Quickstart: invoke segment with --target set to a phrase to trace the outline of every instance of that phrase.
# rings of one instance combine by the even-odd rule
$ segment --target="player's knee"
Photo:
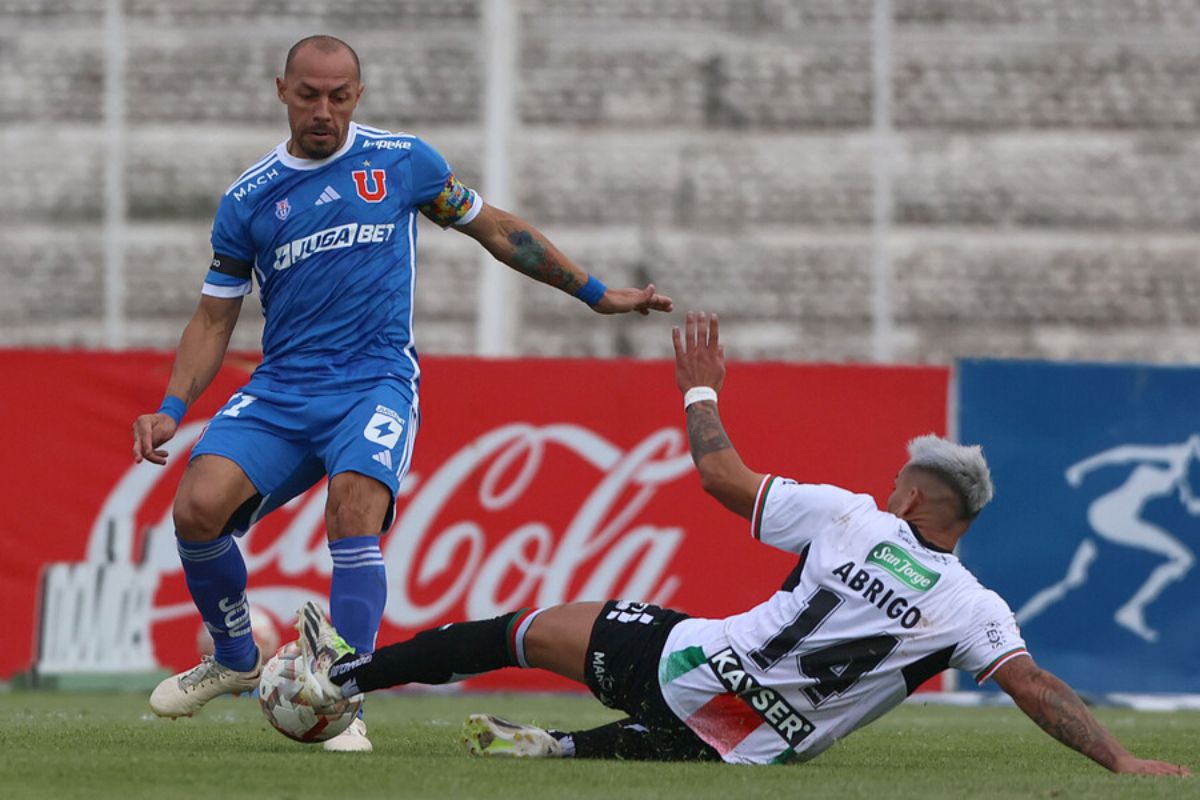
[[[228,520],[228,514],[224,513],[222,504],[204,496],[203,491],[189,491],[180,493],[176,498],[173,510],[173,516],[177,537],[185,541],[197,542],[210,541],[220,536]]]
[[[374,479],[352,473],[341,473],[330,482],[330,491],[326,506],[326,525],[328,538],[331,542],[345,537],[379,534],[392,502],[392,495],[386,487]]]
[[[330,542],[347,537],[380,534],[384,513],[373,508],[367,503],[349,501],[335,501],[331,498],[326,510],[326,519],[327,537]]]

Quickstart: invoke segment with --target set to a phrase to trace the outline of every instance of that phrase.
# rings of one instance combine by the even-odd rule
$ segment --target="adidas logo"
[[[393,465],[390,451],[385,450],[375,454],[373,457],[374,460],[380,463],[388,469],[392,469]]]
[[[341,197],[332,186],[327,185],[315,203],[318,206],[341,199]]]

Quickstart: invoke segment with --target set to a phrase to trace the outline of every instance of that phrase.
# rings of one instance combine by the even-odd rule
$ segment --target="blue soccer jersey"
[[[421,139],[350,123],[345,144],[326,160],[304,160],[288,154],[285,141],[233,182],[221,200],[212,229],[213,260],[203,288],[204,295],[231,298],[250,293],[253,274],[257,280],[266,321],[262,338],[263,360],[245,388],[317,394],[351,391],[391,378],[407,386],[415,397],[419,371],[411,328],[416,268],[417,212],[424,211],[441,225],[466,224],[476,217],[483,204],[477,194],[457,181],[445,159]]]

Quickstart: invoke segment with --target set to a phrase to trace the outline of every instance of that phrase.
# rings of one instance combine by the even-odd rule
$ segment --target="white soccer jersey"
[[[980,684],[1006,661],[1027,653],[1012,612],[997,594],[983,587],[954,555],[926,542],[910,524],[877,508],[872,498],[827,485],[808,485],[768,475],[759,489],[751,531],[762,542],[800,555],[800,562],[778,592],[748,612],[724,619],[687,619],[670,632],[658,673],[664,696],[674,713],[730,763],[771,763],[812,758],[854,730],[880,717],[932,676],[950,666],[973,673]]]

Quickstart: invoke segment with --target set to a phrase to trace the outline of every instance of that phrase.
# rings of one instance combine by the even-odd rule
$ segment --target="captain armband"
[[[419,208],[430,220],[443,227],[454,225],[464,225],[474,220],[482,208],[484,202],[477,192],[464,184],[451,174],[447,179],[442,191],[431,201]]]

